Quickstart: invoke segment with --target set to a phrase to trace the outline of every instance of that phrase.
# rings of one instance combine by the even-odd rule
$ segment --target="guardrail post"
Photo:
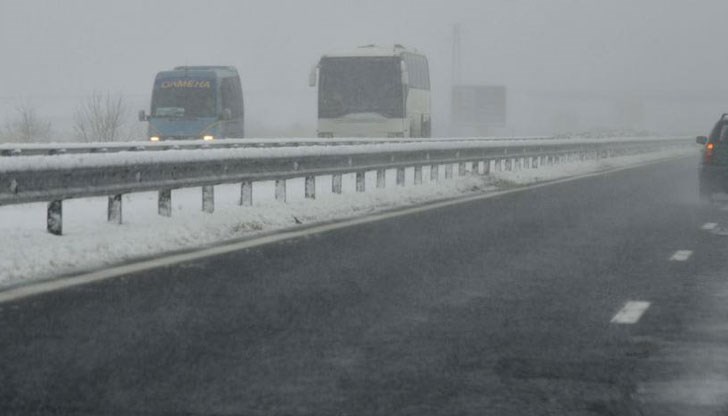
[[[386,170],[384,169],[378,169],[377,172],[377,183],[376,187],[380,189],[382,189],[386,187]]]
[[[309,176],[305,177],[305,198],[310,199],[315,199],[315,182],[316,177],[314,176]]]
[[[286,180],[284,179],[279,179],[275,181],[275,197],[276,201],[282,202],[286,203]]]
[[[244,181],[241,185],[241,192],[240,196],[239,205],[244,206],[252,206],[252,181]]]
[[[486,160],[483,161],[483,175],[488,175],[490,174],[491,166],[490,167],[491,161],[486,159]]]
[[[423,166],[419,165],[414,167],[414,185],[418,185],[422,184],[422,167]]]
[[[356,192],[365,192],[365,172],[357,172],[356,175]]]
[[[396,173],[396,182],[397,186],[404,186],[405,184],[405,168],[403,167],[398,167]]]
[[[214,185],[206,185],[202,187],[202,211],[206,213],[214,213]]]
[[[439,179],[439,165],[435,164],[432,164],[430,168],[430,181],[433,182],[437,182]]]
[[[452,179],[453,175],[453,164],[451,163],[447,163],[445,166],[445,179]]]
[[[332,176],[332,192],[336,194],[341,194],[342,192],[342,174],[335,174],[333,175]]]
[[[459,162],[458,165],[458,176],[461,177],[465,176],[467,172],[466,167],[466,163],[464,162]]]
[[[158,214],[167,217],[171,217],[172,210],[171,199],[171,193],[172,193],[171,189],[165,189],[158,192]]]
[[[59,236],[62,235],[62,200],[54,200],[49,202],[47,208],[47,231],[51,234]]]
[[[122,194],[119,194],[108,197],[107,220],[109,223],[122,224]]]

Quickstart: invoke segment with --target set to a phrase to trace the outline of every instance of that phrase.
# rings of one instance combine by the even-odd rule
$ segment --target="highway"
[[[714,415],[728,408],[728,209],[698,205],[696,157],[692,157],[619,171],[339,229],[0,304],[0,415]]]

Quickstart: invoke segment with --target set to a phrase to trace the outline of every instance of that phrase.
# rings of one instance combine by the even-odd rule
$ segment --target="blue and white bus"
[[[224,66],[181,66],[169,71],[159,72],[156,76],[153,88],[150,113],[148,115],[142,110],[139,115],[140,121],[148,121],[148,136],[150,141],[171,140],[185,140],[200,139],[208,141],[223,138],[244,138],[244,108],[242,88],[238,72],[234,67]]]
[[[310,86],[318,86],[318,137],[431,137],[431,112],[429,68],[426,56],[415,50],[396,45],[389,47],[371,45],[344,52],[323,55],[311,74]]]

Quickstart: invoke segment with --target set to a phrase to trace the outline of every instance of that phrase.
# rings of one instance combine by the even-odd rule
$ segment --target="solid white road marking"
[[[707,223],[700,227],[704,230],[706,230],[710,231],[715,229],[718,225],[717,223]]]
[[[693,253],[691,250],[679,250],[674,253],[670,259],[672,261],[678,261],[682,262],[686,261],[690,258]]]
[[[297,238],[329,232],[350,227],[447,207],[475,201],[489,199],[594,177],[604,176],[682,158],[682,156],[666,158],[645,163],[575,176],[498,192],[446,200],[413,207],[400,209],[388,212],[331,223],[318,225],[303,229],[281,230],[267,236],[255,237],[238,241],[224,242],[217,246],[198,249],[189,253],[165,255],[152,259],[118,266],[70,277],[30,283],[0,291],[0,304],[42,294],[154,269],[266,245]]]
[[[638,322],[643,314],[650,307],[650,302],[642,301],[628,301],[620,311],[612,318],[611,323],[624,324],[634,324]]]

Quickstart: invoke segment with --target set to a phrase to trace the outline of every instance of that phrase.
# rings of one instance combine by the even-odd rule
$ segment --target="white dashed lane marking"
[[[718,224],[709,222],[709,223],[704,224],[701,228],[704,230],[711,231],[717,228]]]
[[[623,324],[634,324],[638,322],[643,314],[650,307],[650,302],[642,301],[629,301],[624,306],[612,319],[610,323]]]
[[[692,256],[693,252],[690,250],[677,250],[670,258],[671,261],[678,261],[682,262],[686,261]]]

